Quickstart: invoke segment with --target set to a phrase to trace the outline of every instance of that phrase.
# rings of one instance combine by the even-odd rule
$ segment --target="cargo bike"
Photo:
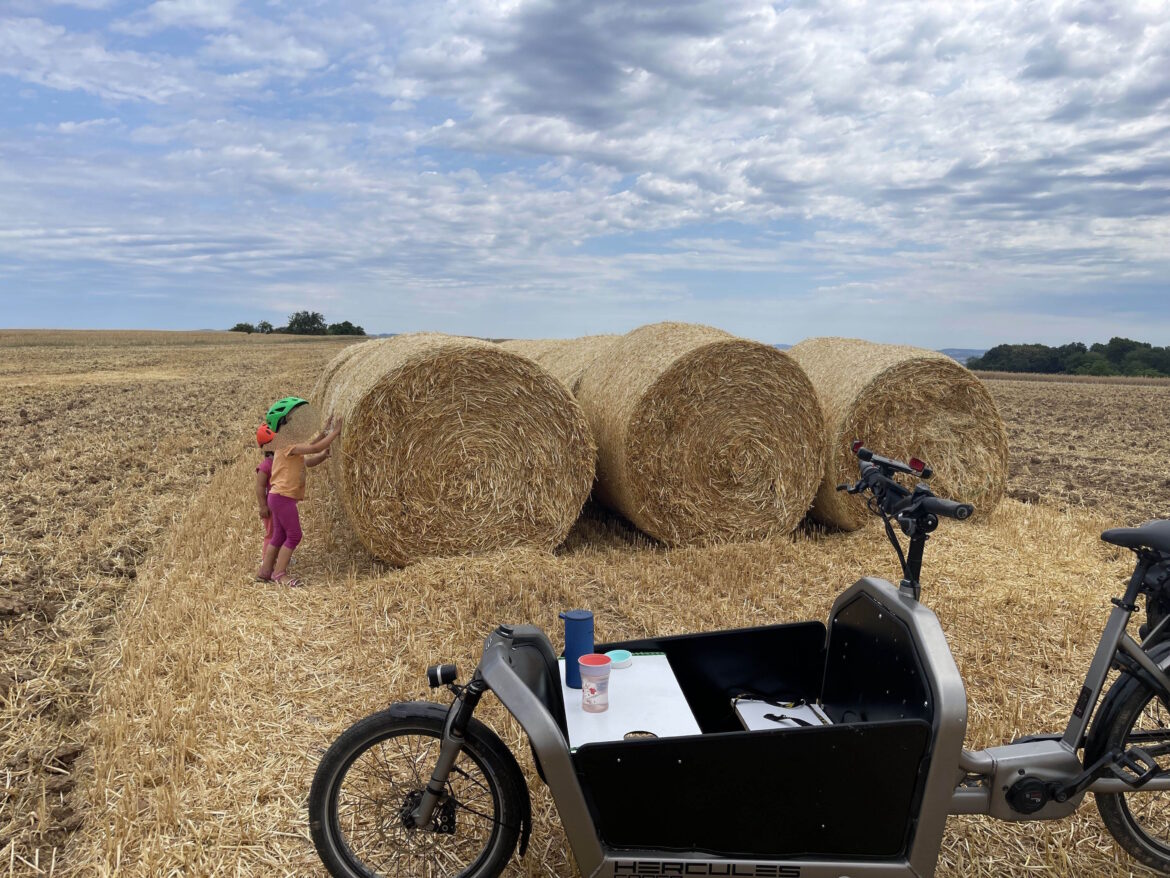
[[[1065,730],[974,752],[963,748],[967,709],[964,685],[935,615],[919,601],[923,548],[942,518],[966,519],[973,507],[935,496],[926,484],[930,468],[882,457],[855,443],[860,479],[840,488],[864,495],[898,553],[904,577],[898,585],[865,576],[838,596],[827,619],[603,644],[635,653],[630,678],[615,676],[611,711],[600,725],[580,711],[580,695],[564,686],[563,667],[544,632],[530,625],[501,625],[486,638],[479,666],[462,685],[452,664],[428,668],[430,686],[451,691],[452,703],[400,702],[355,724],[338,738],[321,760],[309,796],[310,831],[319,855],[333,876],[498,876],[518,848],[524,854],[533,822],[527,785],[515,757],[496,735],[472,715],[485,693],[493,692],[526,732],[539,776],[549,788],[579,871],[583,876],[749,876],[775,878],[905,878],[934,875],[947,814],[984,814],[1007,821],[1054,819],[1071,814],[1091,790],[1107,828],[1127,852],[1146,866],[1170,875],[1170,638],[1170,520],[1105,532],[1102,539],[1135,552],[1136,565],[1123,596],[1116,599]],[[1136,641],[1126,631],[1143,595],[1148,617]],[[652,688],[632,697],[639,674]],[[1121,672],[1102,698],[1110,668]],[[894,528],[910,539],[905,553]]]

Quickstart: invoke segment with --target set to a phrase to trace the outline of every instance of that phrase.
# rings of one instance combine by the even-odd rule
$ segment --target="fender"
[[[467,731],[484,740],[504,764],[505,771],[511,774],[513,781],[523,793],[521,797],[521,824],[518,845],[518,853],[521,858],[525,855],[531,834],[532,826],[530,791],[525,778],[513,754],[494,731],[473,716]],[[424,714],[435,718],[441,725],[445,723],[450,707],[428,701],[393,702],[388,709],[394,718],[408,718],[413,715]]]
[[[1109,689],[1094,716],[1085,744],[1084,764],[1089,765],[1101,757],[1104,751],[1104,740],[1109,726],[1120,705],[1138,685],[1158,693],[1170,708],[1170,693],[1159,692],[1161,687],[1142,668],[1134,666],[1132,670],[1125,670]],[[1170,640],[1157,643],[1148,652],[1150,658],[1161,667],[1166,667],[1170,662]]]

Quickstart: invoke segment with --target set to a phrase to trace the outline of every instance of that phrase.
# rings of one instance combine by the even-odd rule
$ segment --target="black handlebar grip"
[[[970,517],[975,511],[971,504],[961,503],[952,500],[934,497],[930,497],[922,500],[922,508],[926,511],[937,515],[951,518],[962,521]]]

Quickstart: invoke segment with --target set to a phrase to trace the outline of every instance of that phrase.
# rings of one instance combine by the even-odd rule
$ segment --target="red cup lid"
[[[611,660],[608,655],[595,653],[583,655],[579,658],[579,664],[584,666],[601,667],[611,664]]]

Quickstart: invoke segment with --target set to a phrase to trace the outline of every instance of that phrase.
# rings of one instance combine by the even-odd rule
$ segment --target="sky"
[[[1003,342],[1104,341],[1115,334],[1170,345],[1170,2],[975,2],[651,0],[304,0],[0,0],[0,327],[223,329],[238,321],[283,323],[292,311],[308,309],[379,332],[433,330],[493,337],[572,337],[669,319],[702,322],[769,343],[839,334],[934,347],[984,347]]]

